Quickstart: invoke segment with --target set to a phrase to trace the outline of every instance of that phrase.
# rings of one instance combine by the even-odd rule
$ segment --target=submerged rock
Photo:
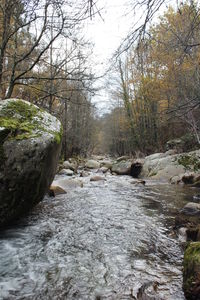
[[[59,175],[62,175],[71,176],[75,173],[70,169],[62,169],[59,173]]]
[[[105,177],[100,176],[98,175],[94,175],[96,176],[92,176],[90,179],[90,181],[105,181],[106,180]]]
[[[183,284],[183,288],[186,299],[191,300],[199,300],[200,298],[200,242],[191,242],[187,247],[184,254],[184,259]]]
[[[51,183],[55,174],[61,145],[62,130],[61,123],[54,117],[29,102],[17,99],[8,99],[0,102],[0,226],[10,224],[13,220],[18,218],[23,215],[35,205],[42,200],[44,195]]]
[[[70,190],[70,189],[79,187],[83,187],[83,182],[81,180],[77,179],[71,179],[65,178],[67,179],[62,179],[53,181],[52,185],[60,187],[66,191]]]

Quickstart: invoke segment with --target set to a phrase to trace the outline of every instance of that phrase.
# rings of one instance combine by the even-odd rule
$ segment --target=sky
[[[97,75],[101,75],[108,69],[110,65],[109,61],[114,53],[120,45],[120,44],[130,31],[132,26],[137,22],[142,22],[143,11],[139,11],[135,10],[135,15],[131,9],[130,3],[133,1],[127,0],[97,0],[97,6],[101,13],[102,19],[98,14],[86,23],[85,30],[86,37],[90,39],[94,43],[93,56],[93,62],[94,70]],[[96,105],[98,114],[101,115],[109,110],[112,105],[108,91],[104,88],[97,95],[92,98],[92,102]],[[175,0],[167,0],[159,12],[163,12],[169,4],[173,4]],[[105,78],[98,82],[100,85],[105,83],[106,79]]]
[[[130,27],[130,23],[126,14],[127,10],[126,0],[100,0],[97,4],[101,14],[102,19],[98,14],[90,20],[88,20],[85,29],[86,37],[90,39],[94,45],[93,54],[93,62],[95,73],[98,75],[102,75],[109,67],[110,63],[109,61],[113,54],[119,46],[121,41],[125,38],[129,31]],[[110,106],[109,94],[106,89],[102,89],[92,100],[96,105],[99,114],[105,113]],[[104,84],[106,79],[101,79],[98,83],[99,85]]]

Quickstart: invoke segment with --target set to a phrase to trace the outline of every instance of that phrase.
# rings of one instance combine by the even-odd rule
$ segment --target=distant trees
[[[200,9],[197,3],[193,1],[187,1],[181,4],[175,9],[170,7],[159,20],[156,25],[150,27],[145,29],[145,34],[140,38],[138,43],[131,47],[118,58],[118,62],[116,68],[117,72],[118,82],[116,89],[117,98],[120,97],[124,112],[126,112],[126,116],[124,116],[129,127],[129,137],[126,138],[126,142],[129,141],[129,149],[132,148],[132,154],[136,151],[140,151],[144,153],[151,153],[154,151],[162,150],[167,140],[179,137],[189,132],[200,145],[200,53]],[[119,138],[121,134],[119,131],[115,136]],[[111,119],[114,112],[113,110],[110,117]],[[158,4],[163,1],[157,1]],[[150,1],[146,1],[151,5]],[[154,5],[156,1],[151,4]]]
[[[91,65],[89,59],[91,51],[91,45],[82,37],[81,26],[85,19],[91,16],[98,10],[92,0],[46,0],[38,1],[32,0],[28,1],[24,0],[0,0],[0,99],[13,97],[22,98],[32,102],[44,108],[59,117],[63,123],[64,130],[63,151],[64,156],[74,155],[86,151],[90,145],[90,135],[91,129],[89,125],[93,108],[90,102],[90,96],[94,91],[92,87],[94,76],[91,71]]]

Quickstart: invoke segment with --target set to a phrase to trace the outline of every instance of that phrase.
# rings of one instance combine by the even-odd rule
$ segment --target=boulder
[[[42,200],[55,175],[58,160],[61,146],[62,129],[61,124],[57,119],[29,102],[17,99],[8,99],[0,102],[0,226],[8,224],[26,213],[35,205]]]
[[[148,156],[145,159],[140,177],[151,177],[154,179],[161,179],[172,180],[173,183],[182,181],[174,176],[180,176],[180,174],[184,174],[187,172],[192,172],[199,173],[200,169],[200,150],[196,150],[191,152],[171,155],[165,155],[168,153],[158,153]],[[196,178],[194,182],[199,182]]]
[[[90,181],[103,181],[107,180],[103,177],[98,175],[96,175],[92,177],[91,176]]]
[[[132,162],[130,161],[121,161],[119,162],[118,162],[112,165],[111,171],[116,174],[119,175],[130,175]]]
[[[52,184],[52,185],[60,187],[65,191],[67,192],[68,191],[74,188],[83,187],[83,182],[81,180],[75,179],[70,179],[66,178],[64,179],[54,180]]]
[[[184,255],[184,259],[183,264],[184,268],[183,273],[183,288],[186,299],[191,300],[199,300],[200,298],[200,242],[193,242],[189,243],[185,250]]]
[[[92,160],[88,160],[85,165],[87,168],[92,169],[96,169],[100,168],[100,163],[98,161]]]
[[[66,169],[70,169],[74,171],[76,168],[75,164],[72,163],[68,161],[64,161],[63,164],[63,168]]]

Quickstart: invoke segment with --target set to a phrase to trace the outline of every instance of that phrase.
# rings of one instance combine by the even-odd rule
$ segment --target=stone
[[[139,179],[135,180],[134,180],[130,182],[131,184],[138,185],[145,185],[146,184],[145,180]]]
[[[81,170],[80,177],[88,177],[89,175],[89,173],[83,170],[82,172]]]
[[[64,179],[54,180],[52,184],[52,185],[60,187],[67,192],[68,191],[74,188],[83,187],[83,182],[81,180],[77,179],[70,179],[66,178]]]
[[[182,175],[193,172],[195,175],[194,181],[197,182],[198,175],[200,171],[200,150],[196,150],[191,152],[171,155],[166,155],[166,153],[157,153],[146,157],[144,161],[143,167],[141,172],[140,177],[151,177],[154,179],[160,179],[171,180],[173,177]],[[171,181],[175,182],[174,179]],[[196,185],[198,186],[198,182]]]
[[[61,194],[66,194],[66,191],[60,187],[58,186],[51,185],[49,189],[48,193],[50,197],[54,197]]]
[[[100,170],[102,173],[106,173],[109,169],[110,168],[105,167],[101,167]]]
[[[91,176],[90,181],[103,181],[107,180],[103,177],[98,175],[96,175],[92,177]]]
[[[100,167],[104,167],[108,169],[111,169],[113,163],[111,161],[107,160],[102,160],[100,165],[102,166]]]
[[[180,213],[182,214],[191,216],[200,215],[200,203],[190,202],[188,203],[181,209]]]
[[[85,165],[87,168],[92,169],[96,169],[100,168],[100,163],[98,161],[92,160],[88,160]]]
[[[142,163],[135,161],[137,162],[135,162],[131,164],[130,175],[135,178],[138,178],[142,170]]]
[[[183,288],[186,299],[191,300],[199,300],[200,298],[200,242],[192,242],[187,245],[187,246],[184,253],[184,257],[183,264],[184,268],[183,273]]]
[[[62,175],[71,176],[75,173],[70,169],[64,169],[60,170],[61,171],[57,174]]]
[[[130,175],[131,168],[132,162],[130,161],[122,161],[118,162],[114,164],[113,164],[111,169],[112,173],[116,173],[118,175]]]
[[[0,226],[10,224],[16,219],[24,215],[34,206],[42,200],[50,185],[54,177],[56,170],[61,147],[62,129],[61,123],[54,117],[29,102],[17,99],[9,99],[0,101]]]

